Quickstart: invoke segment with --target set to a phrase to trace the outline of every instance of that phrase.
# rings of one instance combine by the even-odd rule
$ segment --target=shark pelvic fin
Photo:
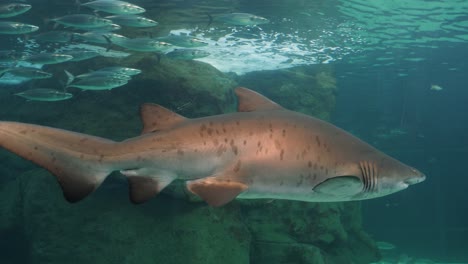
[[[221,206],[231,201],[237,197],[240,193],[246,190],[248,186],[244,184],[239,182],[227,181],[218,180],[213,177],[206,178],[187,182],[188,190],[200,197],[207,203],[211,206],[216,207]]]
[[[143,127],[142,134],[150,133],[167,129],[169,129],[178,124],[186,120],[186,118],[172,111],[157,104],[146,103],[141,106],[140,111],[141,118],[143,122]]]
[[[238,98],[238,112],[251,112],[255,111],[274,110],[284,110],[284,108],[278,104],[274,102],[260,94],[252,90],[243,87],[239,87],[234,90]]]
[[[153,176],[142,176],[145,174],[153,174],[143,169],[137,169],[133,170],[124,170],[120,172],[127,177],[129,184],[130,199],[132,203],[138,204],[143,203],[147,201],[155,196],[175,179],[175,176],[164,174]]]

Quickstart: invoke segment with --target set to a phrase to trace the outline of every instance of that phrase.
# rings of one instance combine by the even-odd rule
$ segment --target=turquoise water
[[[159,22],[155,28],[124,27],[114,32],[130,38],[156,38],[172,34],[189,36],[205,44],[193,48],[210,54],[194,60],[176,60],[164,55],[172,50],[188,47],[172,46],[161,51],[143,52],[122,47],[103,38],[96,43],[83,42],[77,38],[62,42],[40,42],[35,35],[60,29],[80,34],[86,30],[56,26],[49,19],[77,13],[94,14],[89,8],[77,6],[73,1],[24,1],[33,7],[26,14],[0,19],[40,26],[38,32],[17,35],[1,34],[0,50],[13,50],[20,54],[7,53],[0,63],[3,68],[34,67],[54,74],[51,78],[34,80],[5,72],[0,79],[0,119],[51,126],[118,140],[140,134],[139,105],[148,102],[158,103],[186,117],[199,117],[234,111],[236,100],[232,90],[239,85],[257,91],[287,108],[324,119],[346,130],[386,153],[424,172],[427,180],[401,192],[377,199],[339,204],[321,204],[275,200],[235,201],[221,208],[211,208],[187,194],[178,181],[157,197],[142,205],[133,205],[128,200],[128,188],[125,177],[114,172],[95,193],[76,204],[66,203],[53,177],[38,167],[4,150],[0,154],[0,216],[0,263],[221,263],[337,263],[468,263],[468,227],[465,162],[468,156],[467,110],[468,1],[343,1],[154,1],[129,1],[146,9],[141,15]],[[108,90],[93,82],[94,91],[65,86],[69,80],[63,69],[77,76],[109,66],[123,66],[141,69],[141,73],[131,77],[122,85]],[[44,52],[62,53],[75,49],[98,51],[100,56],[81,61],[46,65],[26,62],[28,55]],[[38,88],[46,88],[74,95],[62,101],[33,101],[14,94]],[[256,25],[233,25],[222,21],[222,15],[233,13],[247,13],[268,19],[268,23]],[[111,15],[100,11],[100,17]]]

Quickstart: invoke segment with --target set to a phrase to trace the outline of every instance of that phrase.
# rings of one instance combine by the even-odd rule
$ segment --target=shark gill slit
[[[370,162],[366,161],[361,161],[360,164],[360,168],[363,178],[363,186],[364,184],[363,191],[366,192],[372,192],[377,191],[377,179],[378,171],[376,166],[375,163]]]

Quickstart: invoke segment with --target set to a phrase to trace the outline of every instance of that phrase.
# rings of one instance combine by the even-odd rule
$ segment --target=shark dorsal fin
[[[142,134],[150,133],[153,132],[168,129],[186,120],[186,118],[168,109],[156,104],[146,103],[141,106],[140,110],[141,118],[143,123],[143,127]]]
[[[238,98],[238,112],[251,112],[255,111],[274,110],[284,110],[284,108],[276,103],[267,98],[260,94],[252,90],[243,87],[239,87],[234,90]]]

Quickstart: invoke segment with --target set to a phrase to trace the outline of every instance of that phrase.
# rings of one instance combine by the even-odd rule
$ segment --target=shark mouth
[[[359,164],[360,169],[362,174],[363,185],[363,192],[369,193],[370,192],[377,192],[378,190],[378,169],[375,163],[367,161],[361,161]]]

